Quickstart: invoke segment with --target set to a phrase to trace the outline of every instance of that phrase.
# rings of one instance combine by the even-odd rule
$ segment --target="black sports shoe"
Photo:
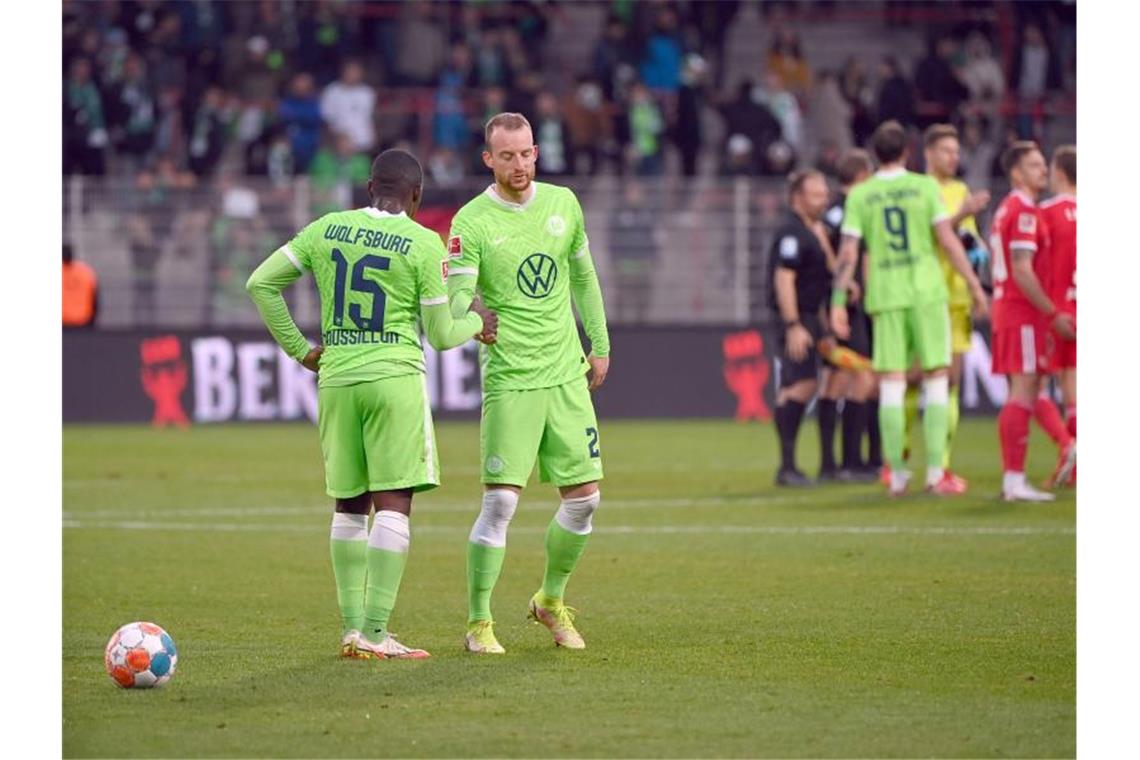
[[[776,485],[794,487],[809,487],[814,484],[799,470],[791,469],[782,469],[777,472],[775,480]]]
[[[816,478],[816,483],[829,483],[841,481],[841,470],[833,467],[831,468],[821,469]]]

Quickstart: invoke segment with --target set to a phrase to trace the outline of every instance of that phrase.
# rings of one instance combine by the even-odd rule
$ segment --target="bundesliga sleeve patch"
[[[449,238],[448,247],[448,254],[449,258],[460,258],[462,254],[461,236],[456,235]]]
[[[1031,213],[1020,213],[1018,220],[1018,230],[1023,233],[1034,234],[1036,231],[1036,216]]]
[[[793,236],[786,236],[780,240],[779,247],[779,253],[781,258],[790,260],[796,258],[798,254],[798,240]]]
[[[448,281],[449,267],[449,261],[445,259],[446,260],[441,261],[441,275],[442,281],[445,285]]]

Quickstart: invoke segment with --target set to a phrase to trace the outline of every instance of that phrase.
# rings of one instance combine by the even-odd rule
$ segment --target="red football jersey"
[[[1045,291],[1049,293],[1050,274],[1048,228],[1036,204],[1022,192],[1014,190],[1005,197],[993,217],[990,233],[993,287],[992,327],[996,330],[1026,324],[1039,324],[1045,317],[1024,295],[1011,275],[1012,267],[1011,251],[1021,249],[1033,252],[1033,268]]]
[[[1050,244],[1049,255],[1051,269],[1049,295],[1058,308],[1075,315],[1076,311],[1076,198],[1071,195],[1059,195],[1041,204],[1040,211],[1047,224]]]

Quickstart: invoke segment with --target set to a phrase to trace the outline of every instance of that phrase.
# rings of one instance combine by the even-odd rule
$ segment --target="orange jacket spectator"
[[[90,266],[82,262],[74,261],[70,245],[63,245],[63,327],[88,327],[94,324],[98,305],[97,290],[98,286],[96,274]]]

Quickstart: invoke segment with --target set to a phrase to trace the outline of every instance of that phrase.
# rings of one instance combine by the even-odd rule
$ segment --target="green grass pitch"
[[[1075,502],[1070,490],[1048,505],[1011,505],[1000,502],[996,423],[964,419],[956,448],[956,467],[973,485],[967,498],[887,500],[878,486],[831,486],[801,491],[774,489],[775,435],[770,427],[722,422],[608,422],[601,428],[606,477],[594,535],[567,591],[589,648],[580,652],[557,650],[545,629],[525,621],[525,605],[542,578],[542,533],[556,506],[554,491],[532,480],[512,525],[507,561],[492,604],[505,657],[473,657],[461,651],[466,613],[464,546],[479,500],[477,426],[468,422],[437,425],[445,486],[415,500],[411,554],[392,625],[404,641],[434,654],[424,662],[339,661],[339,624],[327,544],[330,502],[324,495],[316,430],[309,426],[223,426],[166,432],[134,427],[66,427],[63,439],[63,753],[65,757],[614,756],[1075,756]],[[164,625],[180,647],[179,671],[165,689],[120,691],[103,671],[102,649],[115,627],[138,618]],[[1039,482],[1055,461],[1051,445],[1035,431],[1030,452],[1030,477]],[[800,435],[801,455],[810,475],[817,461],[817,429],[810,419]]]

